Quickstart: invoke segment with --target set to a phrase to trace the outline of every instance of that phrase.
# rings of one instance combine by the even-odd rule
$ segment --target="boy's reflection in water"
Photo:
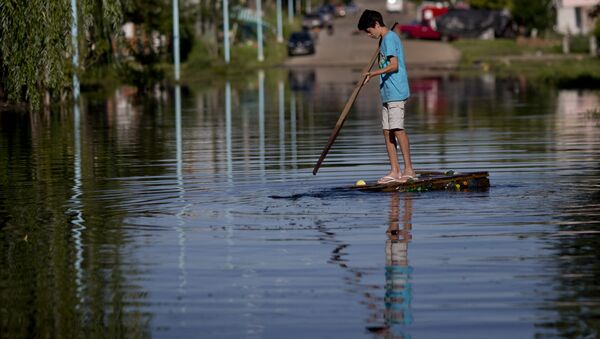
[[[412,224],[412,197],[410,194],[395,192],[391,195],[389,219],[389,226],[386,232],[388,237],[385,244],[386,261],[385,270],[385,294],[384,301],[385,305],[384,316],[385,327],[387,330],[386,337],[391,334],[394,337],[409,337],[400,330],[403,327],[412,323],[412,318],[410,306],[411,302],[411,288],[410,277],[413,269],[409,266],[408,255],[408,244],[412,238],[411,234]],[[402,214],[400,217],[400,205],[403,205]]]
[[[378,292],[381,285],[367,283],[363,280],[371,280],[371,270],[358,267],[350,267],[347,263],[345,250],[349,245],[335,239],[335,233],[319,225],[318,230],[323,234],[320,240],[335,243],[336,247],[332,252],[330,262],[348,271],[353,274],[345,280],[350,286],[349,291],[361,294],[364,298],[361,304],[366,305],[371,312],[367,320],[366,329],[377,337],[406,339],[411,337],[406,331],[407,325],[412,324],[412,316],[410,307],[411,301],[411,286],[410,282],[412,269],[409,265],[407,253],[408,244],[411,239],[412,219],[412,194],[406,193],[392,192],[390,196],[389,220],[385,245],[386,260],[385,265],[385,293],[382,300]],[[374,277],[380,281],[381,277]]]

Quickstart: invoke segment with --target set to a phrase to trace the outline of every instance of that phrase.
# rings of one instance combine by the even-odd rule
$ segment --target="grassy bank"
[[[181,61],[181,82],[199,84],[203,86],[209,86],[214,82],[229,78],[239,79],[252,74],[255,70],[273,67],[284,62],[287,57],[287,38],[292,32],[300,29],[300,19],[297,18],[294,22],[290,23],[286,20],[283,27],[284,42],[280,43],[276,42],[276,33],[272,28],[264,31],[263,61],[257,61],[258,50],[256,41],[241,42],[237,41],[230,47],[230,64],[225,64],[222,42],[216,42],[197,37],[186,60]],[[118,64],[90,68],[85,70],[81,76],[82,92],[104,92],[109,91],[123,84],[128,84],[143,88],[150,88],[155,84],[174,84],[174,66],[170,58],[165,55],[155,57],[161,61],[159,61],[142,65],[134,60],[122,61]],[[275,17],[269,19],[274,28]]]
[[[592,57],[587,54],[573,54],[565,55],[560,53],[561,47],[559,40],[506,40],[502,39],[485,41],[481,40],[462,40],[453,42],[453,46],[460,50],[462,54],[461,61],[461,70],[465,72],[492,72],[501,76],[523,76],[533,80],[541,81],[562,87],[593,88],[600,88],[600,58]]]
[[[216,46],[208,43],[199,39],[195,43],[187,61],[182,65],[182,77],[183,81],[192,81],[210,79],[216,77],[237,77],[242,76],[253,70],[272,67],[283,63],[287,57],[287,40],[291,33],[301,29],[301,21],[298,17],[291,23],[286,20],[283,21],[283,32],[284,40],[281,44],[276,41],[276,33],[274,29],[276,22],[275,12],[265,18],[265,21],[271,24],[272,29],[265,29],[264,34],[263,52],[264,60],[258,62],[258,46],[256,41],[237,42],[231,46],[230,53],[230,63],[226,64],[224,60],[222,43]]]

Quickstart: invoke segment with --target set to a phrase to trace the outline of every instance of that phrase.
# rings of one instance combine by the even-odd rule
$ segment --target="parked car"
[[[296,32],[292,33],[288,41],[288,56],[314,54],[315,52],[314,42],[310,34],[305,31],[300,32]]]
[[[403,9],[403,0],[386,0],[386,10],[389,12],[401,12]]]
[[[302,27],[309,30],[315,28],[322,28],[324,24],[323,21],[322,17],[317,13],[308,13],[310,14],[305,14],[302,21]]]
[[[438,40],[447,41],[456,39],[455,35],[444,34],[436,30],[432,27],[425,21],[420,22],[414,22],[410,24],[397,26],[396,31],[400,36],[406,39],[419,39]]]

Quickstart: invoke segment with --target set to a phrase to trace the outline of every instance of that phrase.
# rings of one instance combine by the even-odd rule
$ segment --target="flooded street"
[[[0,124],[0,337],[130,337],[321,338],[438,337],[445,332],[461,338],[597,337],[600,333],[600,91],[564,90],[529,83],[526,79],[499,79],[490,74],[477,77],[446,75],[412,78],[406,120],[415,170],[490,171],[491,189],[481,192],[367,193],[349,189],[358,179],[372,181],[388,173],[388,161],[381,133],[378,88],[373,81],[361,93],[341,133],[316,177],[310,173],[360,72],[349,68],[303,69],[276,69],[208,87],[199,84],[140,93],[126,86],[106,95],[84,92],[81,105],[57,107],[46,113],[1,112]]]

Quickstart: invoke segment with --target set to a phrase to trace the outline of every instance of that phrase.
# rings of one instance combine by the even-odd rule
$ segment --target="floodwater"
[[[387,173],[388,165],[379,124],[379,102],[376,84],[372,81],[361,94],[339,138],[316,177],[310,173],[359,74],[358,70],[336,69],[273,70],[207,87],[160,88],[145,94],[125,86],[107,95],[86,92],[80,105],[57,107],[45,113],[0,112],[0,337],[185,338],[199,337],[248,338],[467,338],[598,337],[600,332],[600,91],[564,90],[532,84],[525,79],[499,79],[489,74],[478,77],[436,76],[411,78],[413,96],[407,106],[407,125],[416,170],[490,171],[491,189],[481,192],[367,193],[348,189],[357,179],[374,180]]]

